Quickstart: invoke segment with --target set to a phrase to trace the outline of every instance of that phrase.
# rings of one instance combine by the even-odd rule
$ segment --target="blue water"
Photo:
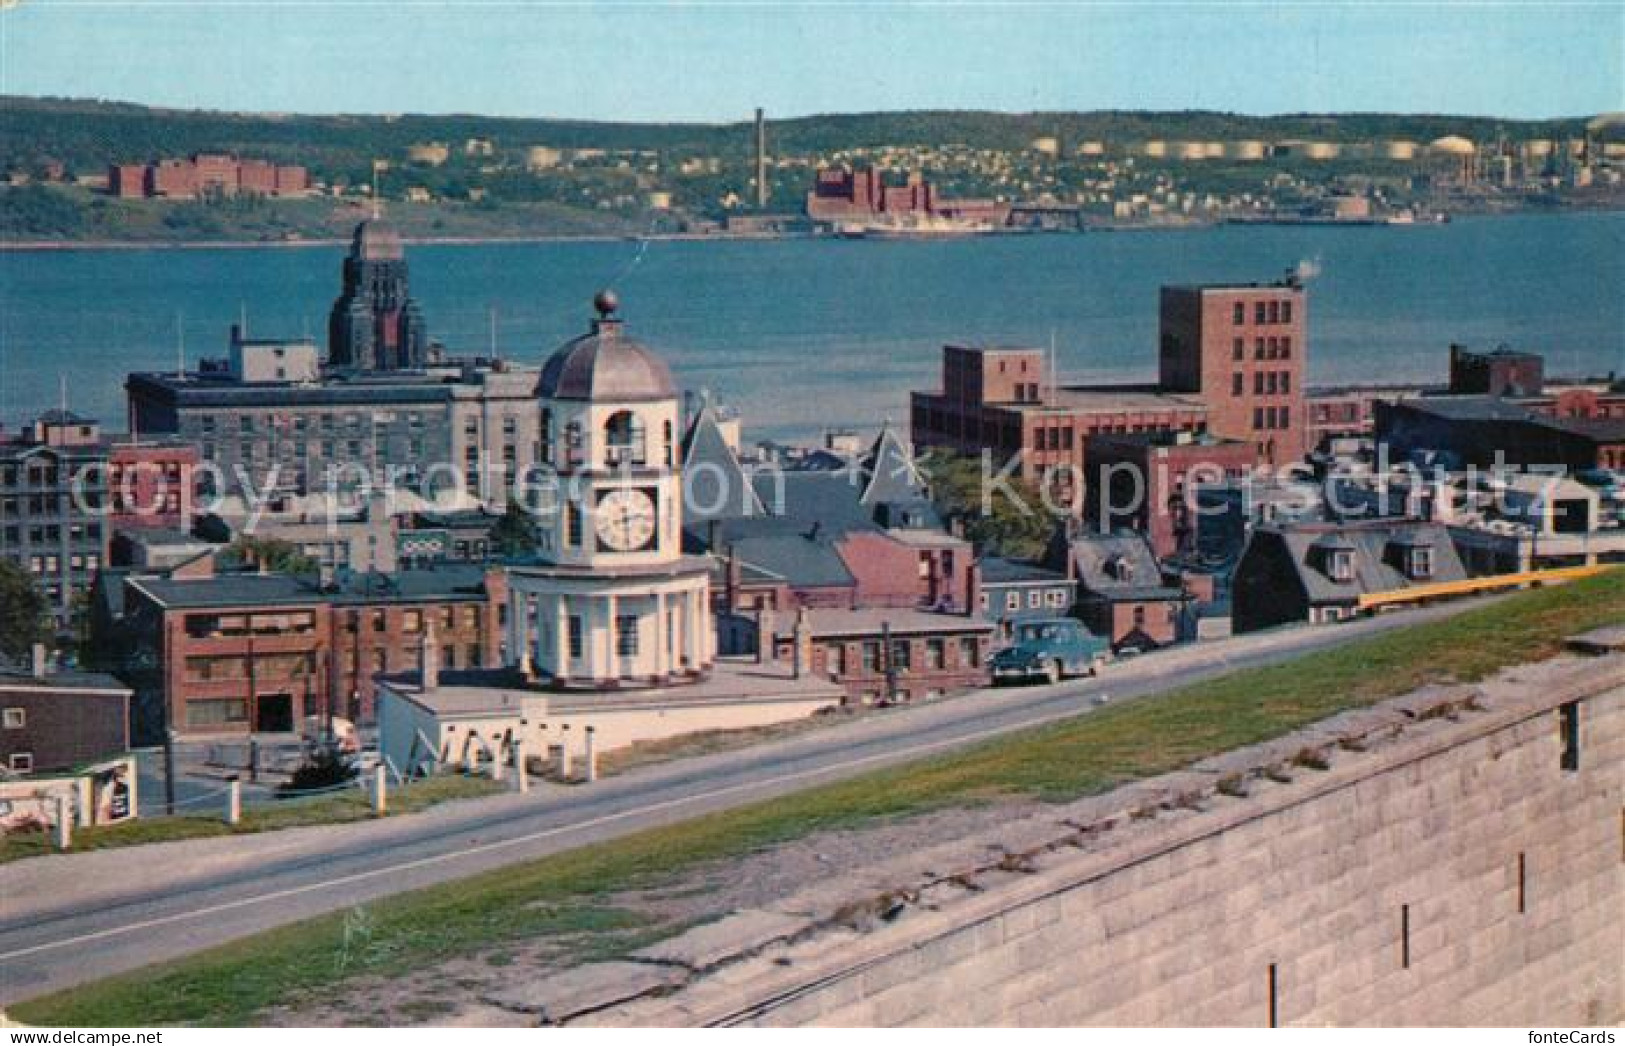
[[[1311,283],[1309,372],[1316,383],[1441,380],[1451,340],[1487,347],[1502,342],[1547,353],[1550,373],[1625,373],[1625,213],[1484,218],[1412,228],[1267,226],[918,242],[786,241],[653,242],[567,243],[410,248],[414,290],[434,336],[458,351],[486,351],[493,307],[502,353],[533,364],[587,325],[592,293],[614,280],[631,331],[666,354],[686,388],[706,388],[745,411],[748,438],[805,436],[831,425],[869,426],[906,415],[907,389],[936,385],[939,346],[947,341],[1047,344],[1054,333],[1063,380],[1141,380],[1155,377],[1157,287],[1172,282],[1272,279],[1303,258],[1317,260],[1322,274]],[[303,249],[115,250],[0,254],[0,419],[10,426],[57,402],[59,375],[67,376],[70,406],[123,428],[122,375],[129,370],[173,367],[179,313],[189,358],[224,354],[228,325],[245,311],[253,336],[325,335],[326,312],[337,290],[341,250]]]

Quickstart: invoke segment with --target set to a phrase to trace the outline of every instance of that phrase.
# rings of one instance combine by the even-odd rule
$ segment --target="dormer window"
[[[1341,583],[1351,582],[1354,577],[1354,558],[1352,550],[1344,548],[1335,548],[1328,551],[1327,558],[1327,569],[1328,575],[1333,581]]]
[[[1433,577],[1433,550],[1430,546],[1420,545],[1408,548],[1406,558],[1406,573],[1411,580],[1425,580]]]
[[[1134,565],[1126,556],[1116,555],[1107,560],[1105,566],[1107,574],[1114,579],[1121,582],[1128,582],[1133,580],[1134,574]]]

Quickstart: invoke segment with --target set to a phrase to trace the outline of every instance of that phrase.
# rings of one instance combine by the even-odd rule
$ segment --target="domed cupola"
[[[618,314],[619,302],[613,291],[603,290],[593,299],[598,314],[590,332],[566,343],[546,361],[536,394],[543,399],[633,403],[676,399],[678,392],[669,367],[655,352],[626,336]]]

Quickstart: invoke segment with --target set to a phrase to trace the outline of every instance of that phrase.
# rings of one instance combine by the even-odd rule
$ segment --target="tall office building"
[[[427,336],[421,309],[409,293],[408,267],[399,233],[376,217],[357,226],[349,253],[343,264],[343,289],[330,314],[328,363],[332,368],[365,371],[418,370],[427,363]]]

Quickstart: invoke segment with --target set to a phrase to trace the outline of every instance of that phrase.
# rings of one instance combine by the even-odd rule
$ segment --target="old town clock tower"
[[[533,484],[540,549],[535,563],[515,566],[510,570],[509,659],[553,686],[598,689],[657,686],[697,680],[712,667],[715,645],[710,617],[708,560],[682,553],[682,481],[678,463],[679,397],[669,369],[657,354],[625,335],[615,295],[605,290],[593,301],[598,315],[588,333],[565,344],[545,364],[538,387],[541,468],[553,471]]]

